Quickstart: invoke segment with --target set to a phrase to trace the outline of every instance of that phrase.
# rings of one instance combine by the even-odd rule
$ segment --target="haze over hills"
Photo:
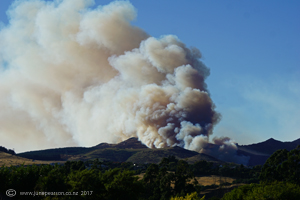
[[[262,142],[248,145],[244,145],[238,146],[238,154],[242,154],[250,157],[248,165],[259,165],[264,164],[267,159],[276,151],[280,149],[285,149],[289,151],[295,148],[299,145],[300,145],[300,138],[296,140],[289,142],[284,142],[276,140],[272,138]]]
[[[300,139],[295,140],[291,142],[282,142],[271,138],[267,140],[266,141],[254,144],[247,145],[243,145],[239,146],[240,151],[241,150],[246,149],[255,152],[259,152],[267,155],[271,155],[274,152],[279,149],[285,149],[290,150],[294,149],[297,145],[300,145]]]
[[[168,148],[152,149],[147,147],[135,138],[132,138],[116,144],[101,143],[95,146],[87,148],[85,147],[74,147],[51,149],[27,152],[16,154],[19,156],[25,158],[37,160],[58,160],[62,161],[73,160],[83,160],[83,161],[97,158],[100,160],[109,160],[117,162],[121,162],[150,163],[159,163],[161,159],[172,155],[179,159],[185,159],[189,162],[194,162],[202,160],[217,162],[221,163],[224,162],[211,155],[188,150],[177,146]],[[242,156],[249,157],[249,161],[247,165],[251,166],[264,164],[270,155],[279,149],[293,150],[298,145],[300,145],[300,138],[291,142],[282,142],[272,138],[262,142],[254,144],[238,146],[237,155]],[[217,146],[212,147],[217,149]]]

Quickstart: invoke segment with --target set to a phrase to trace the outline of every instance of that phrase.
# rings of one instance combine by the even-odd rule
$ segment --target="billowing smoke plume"
[[[205,81],[210,71],[200,60],[202,54],[196,49],[188,49],[176,36],[168,35],[158,39],[151,37],[142,30],[129,24],[136,16],[135,8],[128,2],[114,2],[106,6],[89,9],[93,2],[86,0],[69,0],[50,2],[37,0],[33,1],[19,1],[13,4],[9,12],[10,23],[0,31],[0,59],[2,67],[0,78],[0,138],[5,145],[18,151],[54,147],[78,145],[91,146],[101,142],[119,142],[130,137],[136,137],[149,147],[161,148],[178,145],[191,150],[202,151],[207,145],[214,126],[220,118],[210,97]],[[234,144],[222,142],[223,150]]]

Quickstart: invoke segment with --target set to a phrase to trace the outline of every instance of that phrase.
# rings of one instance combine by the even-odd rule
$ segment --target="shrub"
[[[300,186],[292,183],[282,182],[272,182],[274,183],[260,184],[253,184],[241,186],[228,193],[227,193],[223,196],[222,200],[275,200],[300,199]]]
[[[197,192],[193,192],[195,193],[188,194],[184,197],[173,197],[169,200],[204,200],[205,198],[205,196],[201,197],[203,198],[198,197],[198,196]]]

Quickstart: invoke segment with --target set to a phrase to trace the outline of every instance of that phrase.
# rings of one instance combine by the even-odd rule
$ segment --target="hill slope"
[[[34,160],[25,158],[10,154],[2,152],[0,152],[0,166],[12,166],[25,164],[24,165],[40,164],[44,164],[57,163],[62,161],[55,161],[51,160],[47,161]]]
[[[282,142],[271,138],[263,142],[261,142],[256,144],[246,145],[239,146],[239,149],[243,150],[244,149],[251,150],[251,151],[267,155],[271,155],[272,154],[279,149],[284,149],[291,150],[295,148],[296,148],[297,144],[298,141],[296,140],[292,142]]]
[[[140,142],[137,138],[133,137],[131,138],[130,138],[117,144],[114,144],[102,143],[90,148],[97,149],[112,148],[129,149],[147,149],[148,147]]]
[[[159,163],[163,157],[174,156],[178,159],[183,159],[192,157],[199,154],[198,152],[192,151],[187,150],[180,147],[172,147],[174,148],[155,149],[148,149],[142,150],[138,152],[132,156],[127,160],[128,162],[141,163]]]
[[[259,143],[247,145],[244,145],[238,146],[238,154],[241,155],[249,156],[250,158],[248,165],[254,166],[255,165],[263,165],[270,156],[276,151],[280,149],[285,149],[289,151],[296,148],[298,144],[299,146],[300,144],[300,138],[291,142],[282,142],[271,138],[267,140]]]
[[[140,142],[137,138],[129,138],[129,139],[119,143],[115,144],[102,143],[98,145],[89,148],[81,147],[74,147],[51,149],[44,150],[25,152],[17,155],[25,158],[39,160],[59,160],[63,161],[72,160],[83,160],[83,161],[92,159],[107,160],[118,162],[122,162],[129,161],[127,162],[146,163],[159,163],[162,158],[172,155],[179,159],[184,159],[192,157],[193,162],[200,160],[207,160],[205,161],[218,160],[211,157],[205,156],[193,157],[200,154],[194,151],[187,150],[180,147],[176,147],[160,149],[151,149],[146,146]]]
[[[139,163],[158,163],[164,157],[172,155],[179,159],[187,159],[188,162],[195,162],[201,160],[220,162],[219,160],[211,156],[192,151],[187,150],[180,147],[176,147],[160,149],[151,149],[147,147],[135,138],[131,138],[117,144],[113,144],[103,143],[89,148],[83,147],[71,147],[27,152],[18,154],[19,156],[30,159],[41,160],[59,160],[63,161],[72,160],[88,160],[97,158],[100,160],[109,160],[117,162],[123,162],[127,161]],[[256,144],[244,145],[238,146],[237,154],[250,157],[248,165],[252,166],[255,165],[263,165],[272,153],[279,149],[284,149],[291,150],[300,144],[300,138],[291,142],[282,142],[272,138]]]

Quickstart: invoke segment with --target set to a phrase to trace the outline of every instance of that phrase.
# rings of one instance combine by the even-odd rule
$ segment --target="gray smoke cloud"
[[[154,38],[129,23],[136,18],[135,8],[128,2],[117,1],[94,9],[89,8],[94,2],[90,0],[67,0],[50,2],[35,0],[33,1],[18,1],[13,4],[8,12],[10,24],[0,30],[0,59],[1,63],[0,84],[0,137],[5,146],[21,151],[64,146],[90,146],[103,142],[117,143],[130,137],[136,137],[150,148],[162,148],[176,145],[200,152],[207,146],[214,126],[220,119],[220,114],[215,111],[215,106],[210,97],[205,80],[210,70],[200,61],[201,55],[198,49],[186,47],[176,36],[170,35]],[[221,142],[219,149],[213,150],[220,155],[235,144],[226,140]]]

